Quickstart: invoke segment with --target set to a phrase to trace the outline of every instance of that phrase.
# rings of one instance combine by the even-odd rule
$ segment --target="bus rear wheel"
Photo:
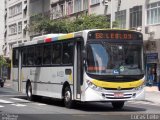
[[[67,86],[64,91],[64,103],[65,107],[70,108],[74,107],[73,106],[72,94],[71,90],[69,86]]]
[[[124,101],[115,101],[111,103],[113,104],[112,105],[114,109],[122,109],[124,105]]]
[[[27,99],[31,101],[32,99],[33,101],[32,88],[31,83],[28,83],[26,89]]]

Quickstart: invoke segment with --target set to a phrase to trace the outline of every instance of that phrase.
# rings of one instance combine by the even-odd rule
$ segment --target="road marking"
[[[0,104],[0,108],[3,107],[5,106],[1,106]]]
[[[0,103],[7,103],[5,104],[15,103],[10,101],[9,101],[0,99]]]
[[[19,107],[23,107],[28,105],[20,104],[11,104],[11,105]]]

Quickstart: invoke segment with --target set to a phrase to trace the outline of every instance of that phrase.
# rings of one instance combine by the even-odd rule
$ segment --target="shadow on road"
[[[128,104],[124,105],[123,109],[117,110],[118,109],[113,109],[113,108],[110,102],[84,102],[86,103],[82,102],[76,102],[74,106],[75,107],[71,109],[74,110],[79,110],[89,112],[142,112],[146,111],[146,109],[139,106],[138,105],[133,107],[134,106],[132,106]],[[35,97],[36,99],[35,98],[33,102],[43,103],[46,104],[60,107],[64,107],[64,105],[62,101],[50,98],[44,97]],[[27,99],[26,97],[22,97],[20,98]]]

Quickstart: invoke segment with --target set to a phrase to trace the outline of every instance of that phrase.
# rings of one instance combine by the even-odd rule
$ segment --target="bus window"
[[[46,45],[44,46],[43,57],[43,64],[51,64],[51,45]]]
[[[61,47],[62,49],[61,44],[53,44],[53,48],[52,57],[52,64],[61,64]]]
[[[27,56],[26,48],[23,48],[22,51],[22,65],[25,66],[26,65],[26,61],[27,57],[26,54]]]
[[[18,57],[19,59],[19,54],[18,49],[14,49],[13,52],[13,65],[14,67],[18,67],[19,60]]]
[[[63,44],[63,52],[62,63],[65,64],[73,64],[73,48],[74,44],[75,43],[71,42],[66,43],[68,42],[64,43]]]
[[[41,65],[42,63],[42,58],[43,48],[42,50],[43,46],[37,46],[35,49],[35,65]]]
[[[27,65],[30,65],[28,66],[33,65],[34,65],[34,47],[28,47],[27,50]]]

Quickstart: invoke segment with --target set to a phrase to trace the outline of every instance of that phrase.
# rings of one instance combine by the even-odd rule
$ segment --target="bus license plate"
[[[119,98],[124,97],[124,94],[122,93],[114,93],[114,97]]]

